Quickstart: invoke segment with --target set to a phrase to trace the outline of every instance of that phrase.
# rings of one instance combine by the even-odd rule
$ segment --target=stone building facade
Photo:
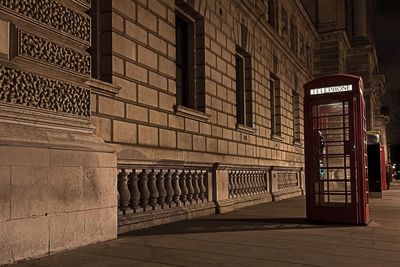
[[[365,88],[364,93],[367,109],[367,131],[376,131],[380,133],[381,142],[387,149],[386,132],[386,125],[388,122],[388,113],[382,108],[383,104],[383,96],[385,89],[385,76],[380,72],[377,57],[374,39],[374,10],[376,3],[372,0],[356,0],[352,1],[344,0],[330,0],[326,1],[303,1],[319,34],[314,50],[314,70],[313,74],[316,76],[346,72],[347,73],[357,75],[363,78]],[[386,149],[385,157],[388,158]]]
[[[304,175],[303,84],[317,76],[341,72],[355,73],[363,76],[369,97],[370,127],[385,128],[379,112],[380,99],[384,88],[384,78],[379,72],[372,40],[360,33],[360,21],[367,18],[342,7],[348,5],[355,6],[366,1],[326,0],[322,1],[276,0],[117,0],[113,1],[65,0],[14,1],[0,0],[0,201],[0,264],[42,255],[114,238],[120,233],[157,224],[227,211],[253,204],[304,194]],[[343,30],[343,25],[352,25],[354,20],[354,31]],[[336,15],[329,17],[331,7],[338,9]],[[357,42],[359,34],[371,42]]]

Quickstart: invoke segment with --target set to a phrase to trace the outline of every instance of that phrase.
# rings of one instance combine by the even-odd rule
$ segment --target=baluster
[[[270,189],[269,190],[269,185],[267,173],[265,170],[263,173],[262,180],[263,178],[263,191],[266,193],[268,193]]]
[[[252,171],[247,171],[247,195],[252,195],[252,187],[251,183],[252,177]]]
[[[239,195],[240,197],[244,196],[244,188],[243,179],[244,181],[243,171],[238,171],[238,189]]]
[[[255,194],[259,194],[260,192],[260,186],[261,188],[260,181],[260,171],[255,171],[254,176],[255,176],[254,181],[254,190]]]
[[[181,194],[180,199],[183,204],[186,204],[187,200],[188,189],[187,184],[187,171],[183,170],[180,174],[179,178],[179,183],[181,191]]]
[[[174,194],[173,199],[174,203],[178,206],[180,206],[181,202],[180,199],[182,191],[181,192],[180,183],[180,174],[181,174],[179,170],[175,170],[175,171],[172,176],[172,185],[174,190]]]
[[[199,185],[199,173],[196,169],[196,171],[194,171],[193,176],[193,190],[194,188],[193,198],[196,202],[197,203],[198,203],[200,190]]]
[[[139,176],[139,181],[140,199],[140,207],[144,208],[143,209],[143,211],[146,211],[149,202],[150,192],[148,188],[148,173],[146,169],[143,169]]]
[[[252,170],[254,171],[251,171],[251,182],[250,180],[251,188],[251,193],[252,195],[256,194],[256,180],[257,176],[256,171]]]
[[[153,210],[156,208],[159,195],[156,184],[156,174],[154,171],[154,169],[152,169],[149,175],[148,181],[148,185],[150,193],[149,205],[151,206]]]
[[[202,202],[204,202],[206,191],[206,189],[204,181],[206,177],[207,173],[206,171],[200,171],[200,173],[198,177],[199,177],[199,184],[200,190],[199,197]]]
[[[256,194],[256,190],[255,192],[256,186],[255,180],[256,178],[256,172],[252,170],[251,172],[250,170],[250,194],[252,195]]]
[[[193,172],[189,170],[186,177],[186,184],[188,191],[187,195],[187,199],[190,203],[191,204],[193,200],[194,189],[193,186]]]
[[[138,186],[138,175],[135,169],[134,168],[130,174],[129,173],[128,180],[129,178],[128,182],[129,190],[131,195],[131,199],[130,204],[131,208],[135,211],[137,210],[139,206],[140,196],[140,192]]]
[[[258,194],[257,189],[258,191],[258,171],[252,171],[252,193],[254,194]]]
[[[204,171],[203,174],[203,181],[205,189],[204,198],[205,196],[205,198],[206,203],[209,199],[207,198],[209,198],[208,194],[209,186],[209,179],[208,175],[209,175],[208,171]]]
[[[257,171],[256,174],[257,177],[256,182],[256,192],[257,194],[261,194],[262,192],[262,171]]]
[[[233,196],[233,192],[232,194],[233,188],[233,178],[232,171],[228,171],[228,198],[232,198]]]
[[[259,190],[258,190],[260,194],[264,192],[264,181],[263,177],[264,171],[259,171]]]
[[[232,171],[232,176],[233,180],[232,178],[233,186],[233,197],[238,197],[239,195],[239,190],[238,175],[238,171],[234,170],[236,171]]]
[[[249,171],[244,171],[244,192],[246,196],[249,195]]]
[[[172,184],[172,173],[169,169],[168,171],[165,175],[165,182],[166,194],[166,198],[165,200],[167,204],[168,204],[170,208],[171,206],[174,194],[174,190]]]
[[[265,173],[267,172],[264,171],[260,171],[260,193],[265,193],[267,188]]]
[[[163,170],[161,169],[159,173],[157,175],[157,188],[159,195],[158,200],[158,204],[163,208],[167,194],[164,184],[165,176],[164,176],[165,174]]]
[[[120,195],[120,209],[123,211],[124,215],[127,209],[128,211],[130,198],[130,193],[128,187],[128,173],[124,170],[126,169],[122,169],[120,173],[118,175],[118,181],[117,188]]]

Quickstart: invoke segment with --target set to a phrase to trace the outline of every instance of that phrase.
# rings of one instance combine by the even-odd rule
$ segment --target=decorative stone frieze
[[[56,1],[52,0],[0,0],[0,9],[2,9],[9,13],[22,17],[40,24],[40,25],[51,28],[57,31],[60,31],[84,43],[89,44],[90,42],[90,18],[87,14],[80,13],[69,8]]]
[[[90,76],[91,69],[90,68],[90,54],[82,53],[76,50],[65,47],[30,33],[20,30],[18,31],[18,55],[35,61],[39,61],[45,64],[49,64],[63,70],[76,73],[85,76]]]
[[[37,108],[87,117],[90,117],[90,93],[87,89],[64,82],[43,77],[38,75],[10,68],[4,66],[0,66],[0,101],[22,105]]]

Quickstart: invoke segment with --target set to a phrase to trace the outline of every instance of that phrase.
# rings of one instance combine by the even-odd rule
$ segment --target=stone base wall
[[[92,135],[79,133],[67,133],[46,129],[35,128],[28,126],[13,126],[5,124],[0,124],[0,265],[25,259],[37,257],[98,242],[116,238],[117,232],[116,189],[116,156],[109,147],[95,139]]]

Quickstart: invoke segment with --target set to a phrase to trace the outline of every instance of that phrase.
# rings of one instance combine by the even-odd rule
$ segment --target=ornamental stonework
[[[89,90],[64,82],[47,78],[30,73],[10,68],[4,66],[0,66],[0,101],[53,111],[58,112],[62,112],[74,115],[89,117],[90,115],[90,94]]]
[[[77,73],[86,76],[90,76],[90,56],[84,53],[80,53],[79,51],[61,46],[58,44],[42,38],[33,34],[19,30],[19,40],[18,55],[35,61],[39,61],[46,64],[49,64],[63,70]]]
[[[8,12],[33,20],[45,26],[53,28],[78,39],[86,43],[90,43],[90,17],[81,13],[75,11],[54,0],[0,0],[0,8],[4,9]]]

